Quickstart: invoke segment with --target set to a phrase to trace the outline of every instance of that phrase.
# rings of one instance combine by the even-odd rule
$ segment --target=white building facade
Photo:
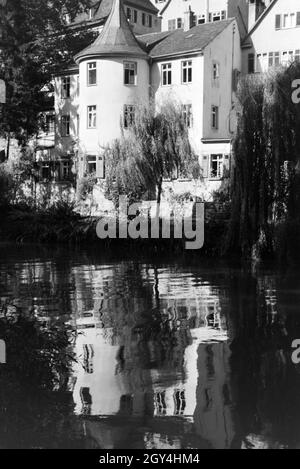
[[[213,20],[194,26],[194,11],[199,6],[212,8],[215,3],[172,0],[167,2],[161,10],[162,19],[169,9],[188,7],[186,19],[181,28],[135,35],[126,13],[127,1],[113,0],[109,16],[96,41],[77,55],[74,66],[55,78],[55,117],[56,121],[55,144],[51,150],[61,162],[61,173],[66,175],[69,171],[78,178],[91,173],[99,183],[105,176],[104,150],[125,131],[130,131],[130,126],[139,108],[148,106],[153,98],[158,109],[166,101],[176,102],[181,106],[189,129],[191,144],[198,158],[203,177],[193,185],[191,180],[177,180],[165,182],[165,187],[171,186],[176,192],[190,192],[206,200],[211,200],[215,191],[221,188],[230,175],[232,156],[232,144],[236,129],[236,92],[240,74],[266,71],[270,67],[279,63],[288,64],[290,60],[299,59],[300,11],[297,0],[250,1],[241,0],[234,5],[240,10],[235,18]],[[233,5],[230,0],[215,5],[228,16]],[[242,11],[245,16],[240,26]]]
[[[150,97],[154,98],[157,108],[170,99],[182,106],[189,129],[192,146],[199,159],[203,177],[202,183],[195,188],[198,196],[207,198],[220,187],[230,168],[231,144],[235,129],[232,125],[235,100],[235,88],[234,77],[240,72],[241,60],[239,31],[235,19],[209,23],[186,30],[182,29],[164,33],[153,33],[136,37],[129,25],[120,0],[115,0],[109,17],[104,28],[95,42],[76,56],[77,66],[55,80],[57,125],[56,146],[59,152],[74,155],[76,162],[76,172],[79,178],[87,174],[95,174],[96,181],[105,178],[105,162],[103,158],[104,151],[111,142],[120,137],[123,130],[129,129],[138,109],[149,105]],[[191,186],[191,180],[173,181],[176,191],[187,192]]]

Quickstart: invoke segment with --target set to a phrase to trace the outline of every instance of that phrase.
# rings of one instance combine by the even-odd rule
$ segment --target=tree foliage
[[[130,130],[125,131],[122,139],[115,142],[112,147],[107,150],[106,160],[107,178],[107,185],[117,194],[125,194],[134,199],[140,199],[147,191],[148,197],[157,192],[157,202],[160,203],[161,199],[163,178],[173,179],[179,175],[183,177],[192,175],[197,177],[198,160],[191,147],[189,139],[189,132],[180,108],[176,105],[164,104],[156,113],[153,107],[140,109]]]
[[[74,54],[91,42],[94,36],[93,32],[85,30],[80,31],[66,25],[64,16],[67,12],[72,20],[79,13],[88,8],[90,0],[44,0],[40,1],[30,0],[8,0],[5,6],[0,7],[0,27],[2,34],[0,38],[0,78],[5,80],[7,87],[7,104],[0,106],[0,136],[14,135],[21,143],[25,143],[40,128],[39,115],[45,108],[51,106],[51,80],[56,70],[71,63]]]
[[[300,76],[300,64],[296,63],[287,68],[283,68],[264,75],[246,77],[241,83],[239,93],[242,106],[239,121],[237,135],[234,142],[235,172],[231,188],[232,204],[232,211],[226,244],[226,250],[236,250],[246,256],[260,257],[265,254],[274,254],[276,247],[276,231],[279,226],[298,216],[300,205],[299,176],[300,134],[300,106],[292,102],[292,82]]]

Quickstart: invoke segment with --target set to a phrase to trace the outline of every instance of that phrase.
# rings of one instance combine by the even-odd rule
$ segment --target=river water
[[[292,342],[300,336],[300,269],[295,267],[282,271],[268,266],[254,270],[229,263],[212,261],[157,260],[150,262],[146,259],[129,260],[106,256],[100,252],[88,252],[62,248],[0,246],[0,305],[11,305],[27,317],[36,318],[35,328],[51,329],[69,327],[73,331],[71,345],[60,352],[73,357],[71,369],[62,370],[63,383],[50,387],[22,375],[26,367],[31,367],[33,376],[40,356],[52,363],[50,355],[43,355],[43,344],[31,344],[32,335],[23,324],[17,352],[11,355],[7,346],[7,364],[0,365],[0,448],[143,448],[147,449],[230,448],[300,448],[300,366],[292,361]]]

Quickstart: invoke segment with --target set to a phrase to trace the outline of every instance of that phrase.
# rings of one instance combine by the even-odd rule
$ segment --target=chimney
[[[194,25],[194,14],[191,9],[191,6],[189,6],[189,10],[184,13],[184,31],[187,31],[191,29]]]
[[[248,0],[248,31],[252,28],[260,16],[273,0]]]
[[[206,23],[209,22],[209,17],[210,9],[209,0],[206,0],[205,5],[205,21]]]

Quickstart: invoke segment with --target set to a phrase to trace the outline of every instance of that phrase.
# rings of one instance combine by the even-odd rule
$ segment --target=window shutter
[[[102,156],[98,156],[96,166],[96,177],[100,179],[104,179],[104,157]]]
[[[208,178],[209,176],[209,155],[203,155],[202,158],[202,164],[203,176],[204,178]]]
[[[281,15],[276,15],[275,18],[275,29],[281,29]]]
[[[224,165],[224,175],[225,177],[229,177],[230,169],[230,156],[229,154],[225,154],[224,157],[224,161],[223,159],[224,163],[223,163]]]
[[[297,12],[296,23],[297,28],[299,25],[300,27],[300,12]]]

